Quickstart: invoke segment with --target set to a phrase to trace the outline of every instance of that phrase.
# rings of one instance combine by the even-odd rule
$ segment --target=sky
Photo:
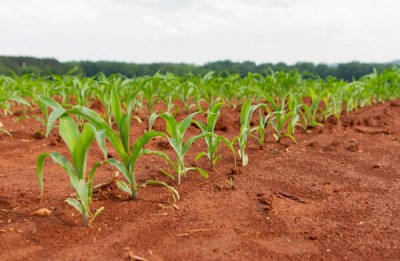
[[[84,60],[104,60],[142,63],[161,62],[180,62],[200,64],[218,60],[251,61],[258,63],[270,63],[284,62],[290,64],[298,62],[333,63],[354,61],[369,62],[385,62],[400,59],[400,1],[395,0],[213,0],[7,0],[0,0],[0,55],[22,55],[40,57],[55,58],[61,61]]]

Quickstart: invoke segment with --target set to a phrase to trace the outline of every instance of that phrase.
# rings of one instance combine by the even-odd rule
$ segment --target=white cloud
[[[298,61],[335,62],[355,60],[368,61],[389,61],[400,57],[400,33],[397,28],[400,23],[400,16],[396,15],[400,6],[400,2],[393,0],[374,1],[370,0],[246,0],[77,0],[61,1],[41,0],[1,0],[0,5],[0,55],[31,55],[43,57],[53,57],[63,60],[115,60],[137,62],[151,62],[162,61],[202,63],[219,59],[229,59],[238,61],[249,60],[257,62],[283,62],[293,63]]]

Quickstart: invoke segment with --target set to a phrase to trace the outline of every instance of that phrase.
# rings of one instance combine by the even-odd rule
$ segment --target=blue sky
[[[73,0],[66,1],[45,0],[1,0],[0,5],[0,55],[25,55],[41,57],[52,57],[62,61],[79,60],[106,60],[136,62],[183,62],[201,64],[211,61],[227,59],[238,61],[250,60],[258,63],[269,62],[285,62],[290,64],[300,61],[332,63],[357,60],[367,62],[384,62],[400,58],[400,14],[400,1],[394,0],[371,1],[367,0],[187,0]]]

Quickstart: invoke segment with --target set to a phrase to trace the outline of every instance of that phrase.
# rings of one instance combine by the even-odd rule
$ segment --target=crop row
[[[101,74],[92,78],[65,76],[40,77],[32,75],[10,77],[0,76],[0,106],[6,114],[10,113],[13,105],[19,104],[25,112],[18,120],[30,117],[31,106],[39,108],[43,117],[33,117],[44,125],[46,136],[57,126],[59,134],[70,151],[70,158],[57,152],[45,153],[38,156],[36,165],[41,192],[43,192],[43,168],[46,157],[63,167],[69,176],[71,185],[75,191],[76,198],[69,198],[65,201],[82,214],[84,225],[88,225],[105,209],[101,207],[92,215],[90,207],[93,191],[93,179],[97,168],[103,164],[111,164],[122,174],[123,179],[117,181],[118,188],[127,193],[133,200],[137,198],[139,189],[148,185],[160,185],[170,190],[174,198],[179,199],[178,189],[169,183],[156,180],[150,180],[138,185],[134,174],[138,157],[147,154],[156,155],[169,163],[172,171],[160,170],[178,186],[181,182],[181,178],[189,171],[195,171],[208,178],[208,174],[203,168],[188,166],[185,157],[192,144],[203,139],[206,145],[206,151],[199,153],[195,158],[207,157],[211,166],[215,167],[221,157],[217,152],[221,144],[228,146],[234,157],[236,166],[236,155],[240,158],[242,166],[246,166],[249,160],[246,151],[248,137],[256,138],[262,148],[265,143],[266,128],[273,128],[275,140],[279,142],[282,138],[287,137],[296,142],[295,133],[297,128],[309,129],[321,124],[329,117],[335,117],[340,125],[340,114],[374,103],[400,97],[400,70],[387,70],[380,74],[374,73],[352,82],[339,81],[333,78],[319,79],[304,78],[295,72],[291,73],[276,73],[268,75],[250,74],[244,78],[234,74],[224,77],[214,76],[212,72],[203,75],[181,78],[171,74],[132,78],[127,78],[117,75],[106,77]],[[231,140],[215,133],[214,129],[223,106],[241,106],[240,121],[240,130],[237,136]],[[148,130],[133,142],[130,139],[132,120],[135,112],[144,109],[148,111],[149,123]],[[155,136],[167,139],[176,156],[171,157],[160,151],[146,149],[145,147]],[[104,155],[104,160],[97,162],[87,171],[89,148],[96,141]],[[161,118],[166,123],[166,132],[152,131],[152,125],[157,118]],[[200,134],[186,138],[185,133],[193,123],[201,130]],[[89,108],[93,101],[100,101],[105,112],[101,113]],[[119,156],[114,158],[108,158],[106,142],[107,140]],[[176,121],[175,114],[180,108],[188,115],[181,121]],[[207,117],[205,122],[193,119],[198,113],[206,113]],[[159,112],[155,110],[156,103],[164,103],[165,111]],[[250,124],[253,117],[258,119],[255,125]],[[1,130],[11,135],[6,129]]]

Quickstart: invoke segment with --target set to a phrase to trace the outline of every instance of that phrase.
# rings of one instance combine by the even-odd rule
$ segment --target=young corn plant
[[[268,108],[267,113],[268,114],[264,117],[263,118],[262,109],[260,108],[258,108],[258,126],[252,128],[250,131],[249,135],[256,139],[259,143],[262,150],[263,149],[265,144],[265,129],[267,128],[270,119],[273,114],[270,112],[268,107],[265,108]],[[251,133],[256,131],[258,134],[258,136],[255,135]]]
[[[288,105],[287,103],[288,107],[289,110],[292,114],[288,122],[287,127],[287,134],[289,134],[293,139],[294,143],[296,143],[295,136],[294,138],[295,128],[297,126],[302,126],[299,124],[300,118],[300,113],[302,105],[301,100],[301,96],[297,93],[294,94],[289,96]]]
[[[150,76],[144,77],[140,83],[141,89],[141,91],[145,99],[145,103],[143,103],[147,106],[145,108],[151,113],[153,113],[155,104],[160,100],[159,93],[162,87],[162,76],[157,72],[154,76]]]
[[[200,152],[195,158],[196,161],[205,156],[210,160],[211,168],[214,169],[217,163],[222,157],[222,155],[216,155],[222,141],[232,152],[234,156],[235,160],[235,167],[236,165],[236,157],[235,152],[233,146],[229,140],[222,136],[214,134],[214,129],[218,118],[219,118],[221,108],[224,103],[219,101],[217,104],[211,105],[207,112],[207,125],[200,121],[194,120],[193,121],[201,130],[203,134],[211,133],[215,135],[205,136],[205,142],[207,147],[207,151]]]
[[[110,142],[119,156],[120,160],[113,158],[108,159],[106,162],[112,165],[118,169],[128,183],[122,180],[117,181],[118,188],[129,194],[131,199],[137,199],[138,195],[138,189],[147,185],[159,185],[164,186],[171,191],[175,200],[175,195],[179,200],[179,194],[174,188],[165,183],[154,180],[149,180],[139,186],[136,181],[135,172],[135,168],[137,160],[141,155],[154,153],[152,151],[144,149],[144,146],[151,141],[151,139],[157,136],[165,136],[163,132],[149,131],[138,138],[131,148],[130,141],[130,125],[132,117],[131,113],[135,102],[133,98],[127,102],[127,109],[125,113],[121,110],[118,94],[116,87],[113,87],[111,102],[113,116],[117,126],[118,131],[114,130],[103,118],[94,111],[88,108],[81,106],[73,106],[70,110],[65,110],[61,108],[57,108],[58,105],[54,105],[54,101],[47,101],[48,105],[52,107],[53,111],[49,118],[48,133],[59,114],[67,113],[80,116],[93,125],[97,130],[104,130],[106,137]]]
[[[327,95],[323,98],[325,107],[325,120],[326,120],[332,115],[337,119],[338,125],[342,124],[340,118],[344,103],[345,90],[343,81],[339,82],[331,80],[329,83],[331,85],[328,92],[327,91]]]
[[[43,168],[45,160],[49,156],[53,162],[58,164],[66,171],[69,176],[71,185],[76,192],[77,199],[73,198],[67,198],[66,202],[77,210],[82,216],[84,225],[89,226],[104,209],[104,207],[100,207],[92,216],[90,209],[90,205],[92,200],[93,190],[92,182],[96,169],[103,163],[101,162],[95,163],[88,176],[86,176],[87,158],[88,152],[92,142],[96,139],[105,156],[107,155],[105,145],[105,134],[103,130],[96,130],[94,126],[88,123],[83,126],[82,132],[80,132],[78,126],[70,116],[66,114],[64,114],[59,117],[59,133],[69,149],[72,159],[72,163],[67,160],[64,156],[57,152],[39,154],[36,164],[37,170],[37,174],[42,195],[44,190],[43,181]]]
[[[196,104],[192,102],[190,102],[194,88],[195,88],[194,84],[189,81],[187,81],[185,82],[180,84],[177,88],[177,93],[178,97],[183,103],[183,109],[185,113],[188,113],[190,109],[196,106]]]
[[[290,125],[291,120],[295,116],[293,112],[290,111],[287,107],[286,95],[283,98],[275,99],[271,96],[268,94],[264,93],[264,97],[265,97],[272,108],[272,112],[273,116],[270,121],[270,125],[274,128],[275,132],[273,135],[277,142],[279,142],[282,138],[283,137],[287,137],[291,138],[296,144],[296,141],[293,135],[289,132],[287,132],[283,133],[283,130],[286,125]]]
[[[165,121],[166,125],[166,130],[168,134],[168,139],[169,143],[174,150],[176,155],[176,161],[174,162],[169,156],[164,153],[160,152],[153,152],[151,153],[161,157],[168,161],[176,173],[177,175],[177,179],[171,174],[163,169],[161,170],[164,174],[173,179],[176,180],[178,185],[182,184],[181,183],[181,177],[186,175],[187,172],[193,170],[198,171],[203,177],[208,178],[208,173],[201,168],[195,167],[186,167],[185,159],[185,155],[188,151],[191,145],[196,141],[205,137],[212,135],[211,133],[203,133],[192,137],[188,139],[184,142],[183,138],[185,133],[190,126],[192,122],[193,117],[198,113],[196,112],[188,115],[185,119],[178,123],[174,117],[171,113],[166,112],[159,115],[154,113],[150,116],[149,123],[149,129],[151,130],[154,122],[159,116]]]
[[[259,108],[265,108],[267,111],[267,105],[262,103],[256,105],[252,105],[252,100],[247,100],[247,101],[243,103],[241,110],[240,119],[240,123],[241,125],[239,135],[233,139],[232,144],[234,144],[238,141],[239,147],[238,154],[242,161],[242,166],[246,166],[248,163],[248,156],[245,150],[246,149],[248,137],[249,137],[252,130],[250,126],[251,119],[254,111]]]
[[[322,124],[318,122],[318,120],[319,114],[318,116],[319,107],[320,103],[325,95],[326,91],[317,91],[310,87],[310,88],[306,89],[308,90],[308,94],[311,99],[311,103],[312,104],[308,105],[304,103],[302,108],[304,109],[301,112],[303,119],[305,123],[305,129],[317,127],[315,126],[323,126]]]

